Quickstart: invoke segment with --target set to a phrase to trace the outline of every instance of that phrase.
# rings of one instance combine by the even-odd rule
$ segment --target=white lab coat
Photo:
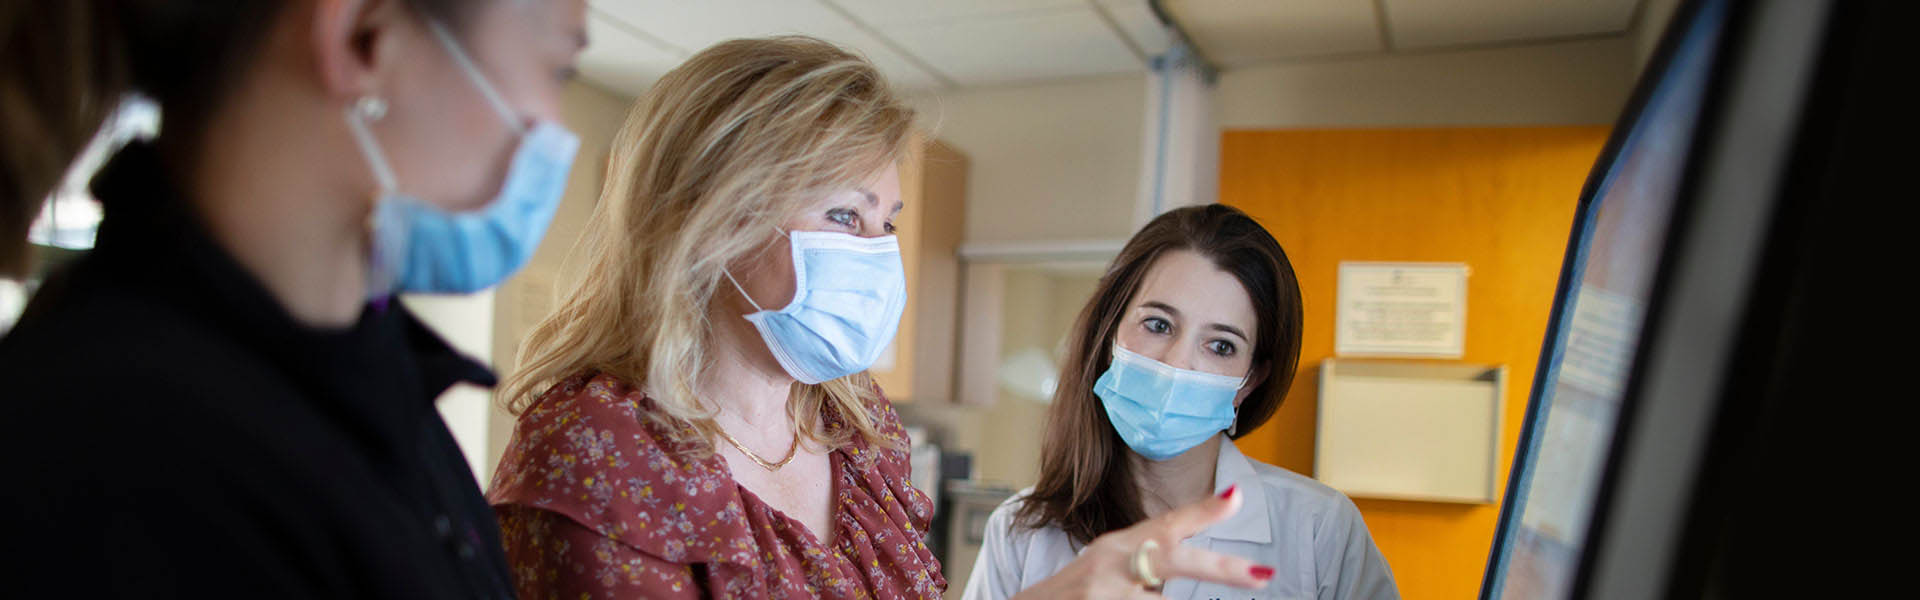
[[[1265,589],[1248,590],[1187,579],[1170,579],[1161,592],[1169,599],[1286,599],[1355,600],[1398,599],[1393,577],[1354,504],[1346,496],[1319,482],[1287,470],[1248,459],[1228,440],[1223,439],[1215,473],[1216,494],[1233,484],[1241,484],[1242,509],[1184,542],[1214,552],[1236,555],[1277,569]],[[965,600],[1003,600],[1055,573],[1075,558],[1079,549],[1059,528],[1030,529],[1014,527],[1014,512],[1029,489],[1015,495],[989,515],[983,543],[964,593]]]

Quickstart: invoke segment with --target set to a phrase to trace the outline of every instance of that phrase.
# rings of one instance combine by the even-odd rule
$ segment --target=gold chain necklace
[[[715,432],[732,445],[745,456],[770,472],[776,472],[796,458],[798,445],[800,436],[797,432],[785,458],[776,463],[768,461],[746,448],[743,444],[716,425]]]

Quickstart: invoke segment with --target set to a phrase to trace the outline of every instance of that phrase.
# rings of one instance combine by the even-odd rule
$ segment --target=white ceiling
[[[1144,71],[1151,56],[1164,52],[1170,39],[1144,0],[589,0],[589,46],[579,62],[584,78],[615,91],[635,95],[694,52],[725,39],[795,33],[814,35],[867,55],[896,85],[912,90],[968,88]],[[1164,0],[1207,57],[1225,68],[1320,56],[1382,53],[1625,33],[1643,0]]]

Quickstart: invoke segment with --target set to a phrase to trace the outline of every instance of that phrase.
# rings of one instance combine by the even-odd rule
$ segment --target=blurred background
[[[900,225],[911,296],[899,339],[873,370],[915,433],[915,483],[936,496],[940,511],[936,544],[956,598],[972,564],[980,520],[1010,492],[1034,483],[1040,432],[1067,332],[1107,261],[1138,226],[1169,207],[1217,201],[1244,209],[1265,224],[1288,251],[1303,287],[1307,319],[1300,376],[1277,417],[1238,442],[1249,457],[1315,476],[1322,366],[1334,356],[1335,290],[1343,260],[1466,264],[1465,331],[1457,357],[1413,362],[1498,369],[1485,496],[1477,499],[1372,496],[1349,489],[1407,598],[1469,598],[1479,587],[1560,268],[1580,188],[1678,0],[767,0],[590,0],[589,46],[565,98],[565,122],[584,139],[564,204],[533,262],[500,289],[468,297],[412,297],[407,302],[459,347],[510,373],[521,335],[553,306],[556,284],[569,276],[565,259],[597,199],[609,143],[634,98],[690,54],[727,38],[794,33],[821,37],[866,54],[921,110],[926,143],[901,171],[907,206]],[[440,403],[482,483],[487,481],[514,423],[484,389],[456,389]],[[89,248],[100,213],[81,187],[63,188],[32,230],[44,270]],[[0,332],[11,322],[36,282],[0,281]],[[137,131],[145,121],[134,113],[114,127]]]

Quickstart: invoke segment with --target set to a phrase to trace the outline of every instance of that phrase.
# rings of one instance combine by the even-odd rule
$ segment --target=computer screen
[[[1482,594],[1486,598],[1565,598],[1571,593],[1609,451],[1616,434],[1623,397],[1671,221],[1727,12],[1725,0],[1708,0],[1683,7],[1670,28],[1660,58],[1648,66],[1627,117],[1613,133],[1614,140],[1597,163],[1578,210],[1541,363],[1513,467]]]

